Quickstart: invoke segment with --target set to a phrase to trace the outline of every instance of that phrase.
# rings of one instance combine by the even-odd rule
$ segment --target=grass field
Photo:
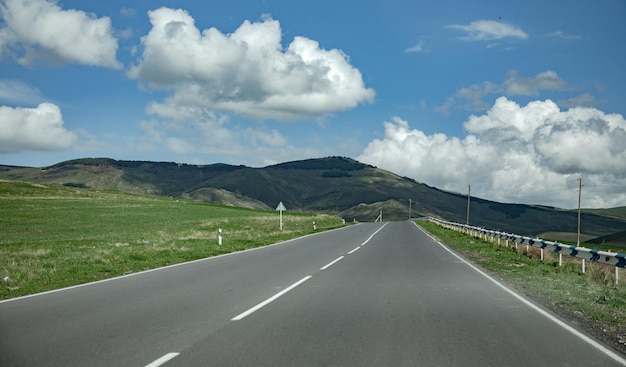
[[[509,283],[524,290],[566,318],[576,318],[586,329],[599,333],[618,349],[626,351],[626,287],[626,269],[621,269],[620,284],[615,286],[614,267],[596,263],[587,262],[587,270],[584,275],[581,270],[580,260],[564,256],[564,266],[558,266],[558,256],[545,251],[543,261],[539,261],[540,249],[531,247],[526,253],[526,246],[521,246],[517,249],[513,246],[508,248],[491,243],[448,229],[427,221],[418,221],[419,225],[470,260]]]
[[[342,226],[342,220],[334,216],[283,212],[283,232],[279,230],[279,213],[211,205],[190,201],[106,191],[42,185],[10,181],[0,181],[0,300],[112,277],[139,271],[265,245],[319,231]],[[223,235],[223,244],[218,246],[218,231],[221,227]]]
[[[575,245],[577,241],[577,236],[578,236],[576,232],[543,232],[545,233],[538,234],[537,238],[538,237],[546,240],[571,243]],[[581,234],[580,238],[581,242],[584,242],[591,239],[596,238],[596,236],[590,235]]]

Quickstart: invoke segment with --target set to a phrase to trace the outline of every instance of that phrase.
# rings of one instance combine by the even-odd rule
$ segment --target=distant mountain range
[[[259,168],[222,164],[194,165],[165,162],[121,161],[105,158],[89,158],[67,161],[43,168],[0,166],[0,178],[7,179],[86,188],[119,190],[132,193],[186,198],[218,204],[272,210],[281,202],[291,211],[323,212],[340,215],[347,220],[373,221],[382,210],[384,220],[408,220],[410,202],[412,217],[431,216],[462,223],[466,223],[467,195],[441,190],[346,157],[328,157],[290,162]],[[505,204],[472,197],[470,205],[470,224],[525,235],[536,235],[547,232],[577,232],[577,212],[542,206],[517,204]],[[615,243],[626,242],[626,221],[625,207],[582,213],[582,232],[589,237],[609,238]]]

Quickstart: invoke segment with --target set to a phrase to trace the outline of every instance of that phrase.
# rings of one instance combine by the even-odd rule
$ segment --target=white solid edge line
[[[350,254],[351,254],[355,252],[360,249],[360,245],[359,247],[357,247],[349,252],[347,253]]]
[[[263,246],[224,254],[178,263],[165,266],[132,273],[105,279],[75,285],[22,296],[1,300],[0,299],[0,304],[10,302],[22,300],[34,297],[41,296],[88,286],[140,275],[148,273],[167,269],[221,258],[224,257],[250,252],[285,244],[309,237],[315,236],[334,231],[350,228],[352,226],[347,226],[320,232],[314,233],[299,237]]]
[[[611,358],[626,367],[626,360],[619,355],[609,349],[561,320],[541,308],[518,294],[493,278],[454,252],[434,237],[421,228],[416,224],[419,229],[447,251],[498,286],[525,304],[550,320],[584,341],[591,345]]]
[[[306,281],[311,278],[311,276],[307,276],[302,279],[281,291],[273,296],[262,302],[242,313],[232,318],[231,321],[238,321],[246,317],[265,306],[277,299],[291,290],[295,288]]]
[[[144,367],[158,367],[179,355],[179,353],[169,353],[147,365]]]
[[[340,256],[340,257],[336,259],[324,266],[325,267],[320,268],[320,270],[325,270],[337,262],[343,259],[344,257],[345,256]]]

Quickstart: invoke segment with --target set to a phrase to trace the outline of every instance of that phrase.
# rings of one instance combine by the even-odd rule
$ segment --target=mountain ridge
[[[288,162],[257,168],[219,163],[206,165],[196,165],[168,162],[132,161],[120,161],[108,158],[84,158],[62,162],[43,168],[0,166],[0,178],[86,188],[119,190],[133,193],[188,198],[220,204],[259,208],[274,208],[282,201],[288,210],[322,212],[339,215],[348,220],[372,221],[382,209],[384,219],[395,220],[408,219],[410,201],[412,216],[432,216],[451,221],[466,223],[467,195],[442,190],[347,157],[325,157]],[[536,205],[498,203],[472,196],[470,203],[470,224],[525,235],[535,235],[545,232],[575,232],[577,227],[577,212]],[[626,231],[626,219],[604,216],[596,209],[594,213],[582,213],[583,233],[598,237]]]

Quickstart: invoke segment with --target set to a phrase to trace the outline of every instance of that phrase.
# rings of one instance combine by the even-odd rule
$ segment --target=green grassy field
[[[212,205],[184,200],[128,194],[120,192],[83,189],[8,181],[0,181],[0,300],[112,277],[139,271],[265,245],[319,231],[342,226],[342,220],[334,216],[283,212],[283,232],[279,230],[279,213]],[[218,228],[223,232],[223,244],[218,246]]]
[[[418,221],[419,225],[467,258],[493,274],[529,294],[565,318],[578,320],[582,327],[600,334],[620,350],[626,351],[626,332],[623,327],[626,323],[626,269],[621,269],[620,284],[615,286],[614,267],[596,263],[587,262],[587,270],[585,274],[581,273],[580,259],[564,256],[563,266],[558,266],[558,257],[547,250],[544,254],[544,261],[539,260],[541,250],[531,247],[527,254],[525,245],[518,248],[500,246],[448,229],[427,221]]]

